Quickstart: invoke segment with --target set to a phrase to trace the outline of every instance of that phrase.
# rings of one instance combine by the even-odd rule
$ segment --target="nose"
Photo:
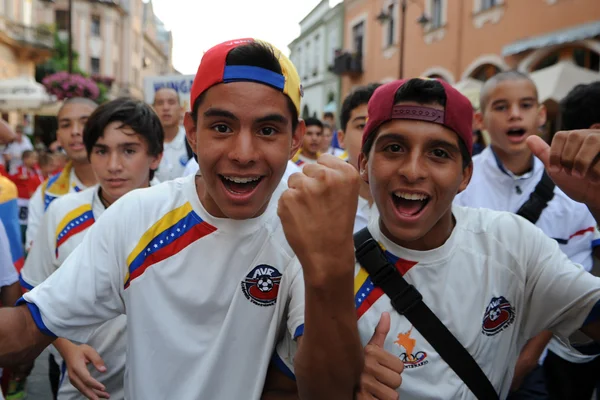
[[[513,119],[520,119],[521,117],[521,110],[519,104],[515,104],[517,103],[510,105],[510,118]]]
[[[407,183],[416,183],[426,178],[428,173],[426,163],[424,157],[419,152],[413,151],[403,158],[398,170],[399,174],[404,178]]]
[[[111,152],[108,159],[108,169],[110,173],[114,173],[120,171],[122,168],[122,160],[120,155],[116,152]]]
[[[232,137],[231,148],[229,154],[229,158],[236,163],[243,165],[251,165],[256,162],[257,156],[257,152],[255,140],[256,139],[250,130],[242,130]]]
[[[71,136],[82,136],[84,127],[85,124],[82,123],[78,121],[76,121],[73,123],[73,127],[71,132]]]

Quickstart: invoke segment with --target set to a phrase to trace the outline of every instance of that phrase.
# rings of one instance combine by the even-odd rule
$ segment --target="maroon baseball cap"
[[[443,110],[434,109],[425,105],[418,105],[394,104],[395,93],[411,79],[404,79],[391,82],[383,85],[376,89],[368,103],[368,119],[364,131],[362,141],[363,146],[368,138],[383,124],[394,119],[404,119],[417,120],[440,124],[455,132],[464,143],[470,155],[472,155],[472,130],[473,110],[470,100],[445,81],[434,79],[443,86],[446,96],[446,104]],[[428,78],[414,78],[418,79],[430,79]]]

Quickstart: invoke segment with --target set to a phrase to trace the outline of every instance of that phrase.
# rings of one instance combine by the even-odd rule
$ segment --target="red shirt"
[[[28,199],[32,197],[38,186],[42,183],[44,179],[40,169],[37,165],[33,168],[28,168],[22,165],[17,168],[17,173],[8,176],[15,184],[17,187],[18,193],[18,197],[24,199]]]

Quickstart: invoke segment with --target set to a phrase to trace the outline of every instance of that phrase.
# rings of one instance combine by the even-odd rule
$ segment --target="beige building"
[[[173,44],[171,32],[166,30],[163,23],[155,16],[151,1],[143,4],[143,13],[142,24],[143,34],[142,65],[142,78],[153,76],[170,74],[174,72],[172,65],[172,44]]]
[[[110,92],[110,97],[128,95],[143,99],[142,87],[145,69],[154,62],[159,68],[171,69],[171,51],[172,41],[170,33],[165,31],[161,23],[153,14],[151,5],[144,4],[142,0],[73,0],[72,22],[73,48],[79,55],[79,68],[89,74],[113,78],[114,82]],[[66,39],[68,34],[68,0],[37,0],[39,4],[37,15],[37,23],[54,25],[62,38]]]
[[[375,81],[383,82],[399,78],[400,73],[401,33],[401,5],[406,4],[405,35],[402,64],[404,77],[428,76],[441,78],[455,85],[460,89],[475,88],[499,70],[517,69],[531,74],[540,91],[540,99],[549,108],[551,125],[557,109],[557,104],[575,84],[600,80],[600,0],[345,0],[344,52],[339,56],[336,70],[342,77],[342,95],[346,95],[353,87]],[[426,19],[419,18],[424,14]]]
[[[37,27],[34,16],[35,10],[34,4],[35,0],[0,0],[0,80],[23,77],[34,79],[35,75],[35,64],[43,62],[51,57],[54,42],[51,32]],[[8,121],[13,125],[17,123],[18,116],[17,112],[3,113],[2,118]]]

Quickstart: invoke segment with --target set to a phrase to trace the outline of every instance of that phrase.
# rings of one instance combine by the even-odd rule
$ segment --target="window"
[[[431,29],[435,29],[439,28],[443,25],[442,12],[442,0],[432,0],[431,5]]]
[[[310,42],[306,42],[305,56],[304,59],[304,74],[303,78],[307,80],[310,73],[310,63],[311,59],[310,46]]]
[[[560,54],[558,51],[551,53],[546,56],[541,60],[532,68],[532,72],[537,70],[542,69],[549,67],[558,63],[560,58]]]
[[[313,58],[312,74],[313,76],[317,76],[319,67],[319,63],[321,56],[320,52],[321,54],[320,36],[316,35],[314,39],[315,47]]]
[[[499,0],[481,0],[481,11],[483,11],[494,7],[498,5],[499,5]]]
[[[328,38],[328,44],[327,57],[329,67],[334,65],[335,57],[335,52],[338,46],[337,45],[338,37],[338,33],[337,29],[333,29],[329,31]]]
[[[386,46],[388,47],[393,45],[394,44],[395,34],[395,25],[396,19],[394,3],[393,3],[388,6],[388,14],[390,18],[388,20],[387,27],[387,31]]]
[[[56,10],[55,13],[55,21],[57,30],[61,31],[62,30],[68,30],[69,26],[69,14],[67,10]]]
[[[475,69],[471,75],[471,77],[477,80],[484,82],[493,76],[502,71],[498,67],[492,64],[484,64]]]
[[[100,74],[100,60],[99,58],[91,57],[90,62],[90,71],[92,75],[99,74]]]
[[[365,22],[363,21],[353,26],[352,31],[353,48],[354,52],[359,53],[357,54],[362,54],[363,50]]]
[[[585,48],[575,48],[573,51],[573,56],[575,64],[583,68],[589,69],[600,73],[600,55],[595,52]]]
[[[120,39],[120,26],[118,22],[115,23],[114,39],[114,43],[119,43]]]
[[[94,36],[100,36],[101,28],[101,20],[100,16],[94,15],[91,18],[91,35]]]

